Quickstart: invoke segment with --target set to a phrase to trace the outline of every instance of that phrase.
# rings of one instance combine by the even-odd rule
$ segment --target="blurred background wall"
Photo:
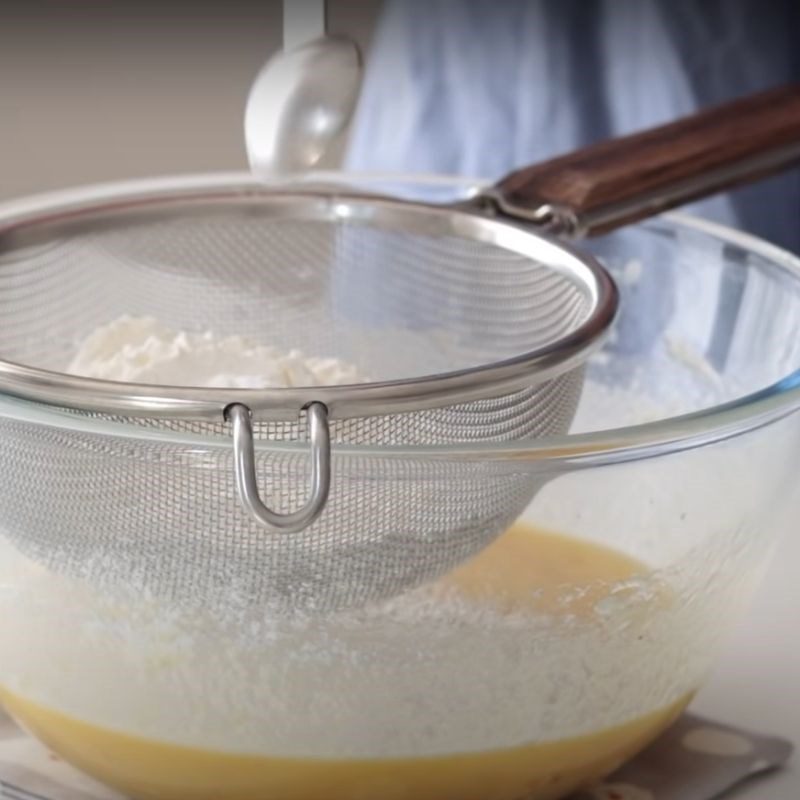
[[[281,0],[218,0],[209,3],[186,0],[0,0],[0,199],[77,184],[170,173],[247,168],[243,140],[243,112],[249,86],[263,62],[282,44]],[[381,0],[328,0],[329,31],[349,33],[366,49]]]

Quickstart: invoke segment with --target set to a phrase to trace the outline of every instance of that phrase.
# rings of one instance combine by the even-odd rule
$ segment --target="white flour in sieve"
[[[81,376],[107,380],[167,385],[233,388],[258,388],[352,384],[364,381],[356,367],[340,359],[307,356],[297,349],[282,351],[275,347],[256,343],[240,336],[219,337],[212,332],[194,333],[173,330],[150,317],[134,317],[125,315],[95,330],[83,340],[66,371]]]

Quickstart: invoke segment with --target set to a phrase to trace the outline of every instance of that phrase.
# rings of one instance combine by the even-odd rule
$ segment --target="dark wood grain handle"
[[[495,198],[506,213],[523,216],[548,205],[561,210],[586,235],[602,233],[713,193],[758,179],[800,162],[800,83],[753,95],[641,133],[606,141],[567,155],[511,173],[495,186]]]

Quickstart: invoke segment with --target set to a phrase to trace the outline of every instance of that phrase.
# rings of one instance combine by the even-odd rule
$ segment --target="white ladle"
[[[283,31],[284,48],[267,62],[256,78],[248,96],[245,113],[245,140],[251,170],[258,176],[267,179],[311,169],[317,166],[345,130],[355,109],[361,83],[362,63],[358,46],[347,37],[326,35],[325,0],[285,0],[283,5],[284,21]]]

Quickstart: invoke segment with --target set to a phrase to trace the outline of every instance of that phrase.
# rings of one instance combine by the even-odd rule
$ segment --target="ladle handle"
[[[701,197],[767,176],[800,161],[800,84],[794,84],[739,99],[663,126],[597,144],[547,162],[515,171],[500,181],[491,194],[503,212],[546,222],[560,233],[586,235],[603,233]]]
[[[283,50],[291,50],[326,35],[327,31],[327,5],[326,0],[283,0]]]

